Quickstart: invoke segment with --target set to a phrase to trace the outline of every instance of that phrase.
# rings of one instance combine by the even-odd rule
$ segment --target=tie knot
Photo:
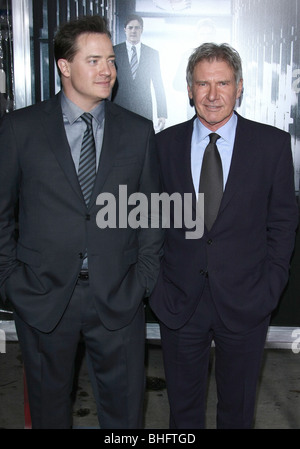
[[[87,125],[87,126],[91,126],[92,125],[92,121],[93,117],[90,113],[85,113],[81,115],[81,117],[83,120]]]
[[[220,137],[219,135],[215,133],[211,133],[209,136],[210,140],[210,143],[215,144],[216,142]]]

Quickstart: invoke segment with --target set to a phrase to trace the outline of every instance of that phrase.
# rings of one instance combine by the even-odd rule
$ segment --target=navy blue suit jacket
[[[210,231],[205,230],[203,237],[196,240],[186,240],[185,235],[186,229],[167,229],[164,250],[164,256],[157,284],[150,299],[150,305],[155,313],[162,322],[171,328],[179,328],[189,319],[196,307],[201,295],[205,280],[208,277],[213,299],[223,322],[231,329],[238,332],[253,327],[270,314],[277,305],[288,279],[290,258],[294,247],[295,233],[298,221],[298,209],[295,196],[293,166],[289,134],[276,128],[247,120],[238,115],[238,121],[230,171],[217,219]],[[182,194],[189,192],[195,196],[192,182],[190,154],[193,120],[168,128],[157,135],[163,190],[169,193],[178,192]]]

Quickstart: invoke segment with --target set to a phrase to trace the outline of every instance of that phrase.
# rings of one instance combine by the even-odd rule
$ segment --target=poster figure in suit
[[[161,73],[159,55],[158,51],[142,43],[141,38],[143,31],[143,19],[137,15],[129,15],[125,22],[124,30],[126,37],[126,41],[114,46],[116,58],[117,74],[117,80],[113,89],[112,97],[112,101],[117,104],[149,119],[155,122],[156,131],[164,129],[167,116],[167,109],[166,98]],[[156,126],[156,118],[153,117],[153,105],[151,87],[151,82],[155,95],[158,121]],[[134,59],[136,61],[133,68],[131,63]]]
[[[1,295],[12,303],[17,331],[25,367],[31,417],[33,428],[68,428],[72,426],[71,401],[74,367],[78,343],[83,337],[92,378],[101,428],[141,428],[143,419],[145,321],[143,300],[152,291],[159,270],[162,235],[159,229],[99,225],[98,215],[102,209],[102,195],[113,197],[120,208],[119,185],[125,186],[127,195],[140,192],[147,196],[160,190],[153,126],[152,122],[120,107],[108,100],[116,77],[115,58],[109,31],[103,18],[99,16],[87,16],[62,25],[55,38],[55,57],[63,88],[54,98],[5,115],[0,124],[0,275]],[[14,234],[16,222],[14,211],[18,203],[18,238]]]
[[[290,135],[285,131],[244,118],[233,110],[243,91],[242,65],[238,53],[228,45],[207,43],[197,48],[190,57],[187,70],[188,93],[195,105],[197,116],[187,121],[169,128],[156,135],[158,148],[163,191],[171,195],[175,193],[192,195],[195,209],[199,192],[204,194],[204,232],[200,239],[186,239],[186,228],[171,226],[166,231],[163,259],[158,280],[149,303],[159,319],[167,387],[170,404],[170,427],[175,428],[203,428],[205,424],[205,406],[207,381],[211,344],[215,342],[215,370],[218,396],[217,428],[251,428],[253,424],[257,381],[259,377],[262,356],[271,315],[276,307],[289,276],[290,259],[294,248],[298,214],[294,185],[294,174]]]

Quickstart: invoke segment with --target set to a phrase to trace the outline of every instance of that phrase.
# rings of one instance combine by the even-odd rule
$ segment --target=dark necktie
[[[83,138],[78,171],[78,177],[79,181],[86,204],[88,205],[93,187],[96,175],[96,152],[92,126],[92,115],[88,113],[84,113],[81,117],[87,126]]]
[[[135,78],[138,66],[138,62],[137,55],[136,47],[134,46],[132,46],[132,52],[131,63],[130,61],[132,76],[134,80]]]
[[[205,150],[202,165],[200,178],[199,193],[204,193],[204,219],[206,227],[210,230],[217,216],[223,193],[223,178],[222,163],[216,143],[217,139],[221,137],[217,133],[212,133],[209,135],[210,141]]]

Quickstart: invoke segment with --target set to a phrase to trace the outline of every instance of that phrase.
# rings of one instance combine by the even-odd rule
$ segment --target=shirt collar
[[[68,98],[62,90],[61,103],[62,111],[64,115],[67,119],[71,125],[85,112]],[[101,124],[104,118],[104,113],[105,109],[104,105],[104,101],[101,101],[94,109],[89,112],[98,123]]]
[[[141,41],[140,41],[136,44],[132,44],[126,40],[126,46],[128,51],[131,52],[132,47],[135,46],[138,52],[140,50],[141,46]]]
[[[237,124],[237,116],[238,115],[234,114],[232,116],[226,124],[221,127],[216,131],[221,137],[222,138],[233,145],[234,141],[236,128]],[[197,119],[194,122],[194,131],[196,134],[196,142],[199,143],[207,137],[211,132],[211,130],[210,130],[201,123],[199,119],[195,118]]]

